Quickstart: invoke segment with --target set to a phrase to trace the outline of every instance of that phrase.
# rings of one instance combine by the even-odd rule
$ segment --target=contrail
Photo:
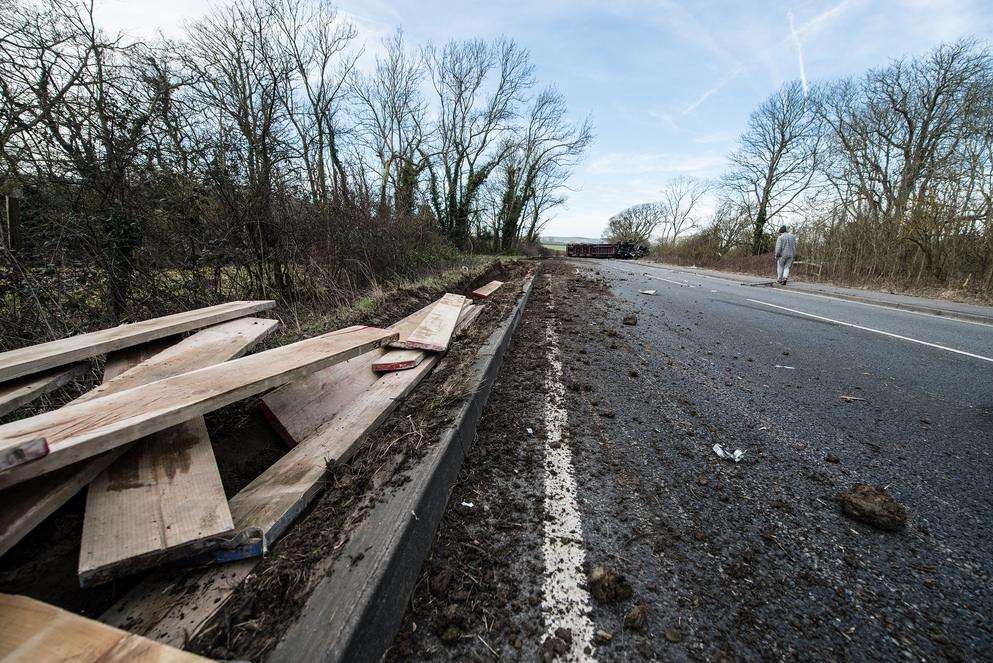
[[[789,22],[791,34],[797,50],[801,82],[805,100],[808,94],[808,84],[806,74],[801,41],[799,36],[795,27],[793,12],[788,10],[787,14]]]

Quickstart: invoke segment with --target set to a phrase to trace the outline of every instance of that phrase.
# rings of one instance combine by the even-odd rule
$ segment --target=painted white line
[[[553,635],[557,628],[571,629],[573,643],[563,660],[586,662],[596,661],[593,652],[594,625],[590,618],[592,604],[583,570],[585,561],[585,548],[582,541],[582,529],[577,497],[577,487],[570,448],[562,442],[562,432],[568,418],[564,405],[565,391],[562,382],[562,368],[558,336],[553,319],[549,319],[546,336],[551,367],[545,381],[546,393],[545,416],[546,424],[544,489],[547,518],[544,524],[543,557],[545,567],[542,608],[546,625],[546,637]]]
[[[833,319],[762,301],[748,298],[747,301],[787,311],[815,319],[879,334],[958,354],[993,363],[993,358],[971,353],[961,350],[901,335],[876,329],[856,324]]]
[[[949,312],[949,315],[939,315],[880,304],[858,301],[836,296],[827,295],[797,290],[776,290],[776,292],[780,292],[821,298],[839,302],[850,303],[904,313],[950,321],[975,325],[989,327],[993,327],[993,324],[977,321],[954,317],[955,312]]]

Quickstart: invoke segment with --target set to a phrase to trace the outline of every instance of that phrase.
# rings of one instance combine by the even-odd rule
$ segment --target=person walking
[[[796,255],[796,246],[797,238],[792,232],[791,234],[786,226],[780,226],[779,233],[775,247],[775,256],[777,260],[777,280],[780,285],[786,285],[789,275],[790,267],[794,260]]]

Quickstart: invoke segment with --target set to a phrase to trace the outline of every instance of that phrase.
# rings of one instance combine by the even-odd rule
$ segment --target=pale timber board
[[[135,635],[25,596],[0,594],[0,659],[12,663],[32,663],[44,661],[71,661],[81,663],[191,663],[209,660],[190,653]]]
[[[381,351],[377,349],[342,363],[329,367],[274,390],[262,398],[261,407],[263,414],[287,445],[293,446],[313,433],[322,423],[345,407],[360,393],[374,383],[378,376],[371,368],[371,364],[379,355]]]
[[[117,447],[308,374],[380,346],[397,336],[384,330],[368,327],[352,327],[227,362],[178,375],[9,424],[0,427],[0,452],[30,437],[47,437],[49,453],[44,457],[0,473],[0,487],[13,484]]]
[[[470,293],[470,297],[475,300],[481,299],[485,299],[492,295],[497,289],[503,285],[503,282],[494,280]]]
[[[84,373],[86,368],[86,364],[77,364],[71,366],[52,369],[40,374],[20,378],[0,385],[0,417],[36,399],[43,395],[63,386]]]
[[[224,536],[233,534],[233,523],[209,436],[202,416],[151,435],[130,448],[94,481],[88,489],[78,572],[81,584],[90,585],[177,559],[221,544]]]
[[[247,559],[223,565],[188,571],[162,570],[144,580],[100,617],[103,622],[171,644],[181,645],[201,632],[258,564],[259,559]],[[236,530],[244,526],[267,530],[270,541],[278,536],[322,489],[327,457],[347,458],[372,430],[361,426],[350,426],[342,417],[335,417],[322,429],[322,435],[298,445],[235,496],[230,503]],[[382,420],[368,404],[374,403],[393,409],[439,361],[439,355],[433,355],[415,369],[385,375],[375,385],[392,386],[388,395],[380,391],[366,399],[367,406],[348,407],[354,421],[361,417],[367,421]],[[473,306],[460,321],[468,325],[482,312],[483,306]],[[267,509],[264,502],[267,496],[279,502]],[[281,479],[285,488],[281,490],[278,483]]]
[[[428,351],[420,350],[393,349],[382,353],[380,357],[373,362],[372,369],[377,372],[388,372],[400,370],[408,370],[420,364],[428,354]],[[463,308],[454,332],[456,335],[473,321],[481,313],[483,306],[468,304]]]
[[[137,385],[219,363],[243,355],[250,347],[279,328],[279,321],[259,318],[240,318],[199,331],[174,344],[167,354],[162,354],[169,346],[167,341],[161,340],[111,353],[105,365],[101,395],[105,396]],[[0,557],[30,531],[99,475],[127,450],[125,446],[104,453],[85,461],[30,480],[0,492]],[[96,390],[91,390],[72,402],[79,403],[93,400]]]
[[[467,300],[464,296],[450,293],[446,293],[442,298],[435,303],[423,320],[400,345],[407,349],[419,349],[440,352],[446,351],[452,335],[460,313]]]
[[[153,639],[158,642],[178,647],[184,646],[187,641],[199,634],[259,563],[259,558],[253,558],[199,569],[161,570],[154,572],[128,593],[99,618],[101,622]]]
[[[276,304],[272,301],[237,301],[120,326],[0,353],[0,382],[75,362],[112,351],[144,343],[160,338],[208,326],[271,308]]]
[[[230,505],[236,531],[256,530],[261,532],[267,545],[276,540],[322,488],[328,461],[346,462],[366,437],[377,427],[435,366],[441,356],[432,354],[414,369],[384,374],[339,411],[328,415],[316,431],[278,460],[232,499]],[[460,331],[477,318],[483,307],[471,306],[462,312],[458,322]]]
[[[308,437],[355,398],[360,393],[374,383],[379,376],[373,370],[372,363],[379,360],[385,350],[377,349],[342,363],[321,370],[274,390],[262,398],[261,407],[263,414],[284,441],[291,446]],[[407,316],[388,328],[399,335],[399,339],[403,339],[421,323],[431,310],[432,303]]]

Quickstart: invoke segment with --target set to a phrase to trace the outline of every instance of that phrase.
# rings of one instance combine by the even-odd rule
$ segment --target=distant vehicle
[[[568,244],[566,254],[570,257],[605,258],[631,259],[645,256],[648,252],[647,247],[630,242],[620,242],[607,244],[594,244],[582,243]]]

